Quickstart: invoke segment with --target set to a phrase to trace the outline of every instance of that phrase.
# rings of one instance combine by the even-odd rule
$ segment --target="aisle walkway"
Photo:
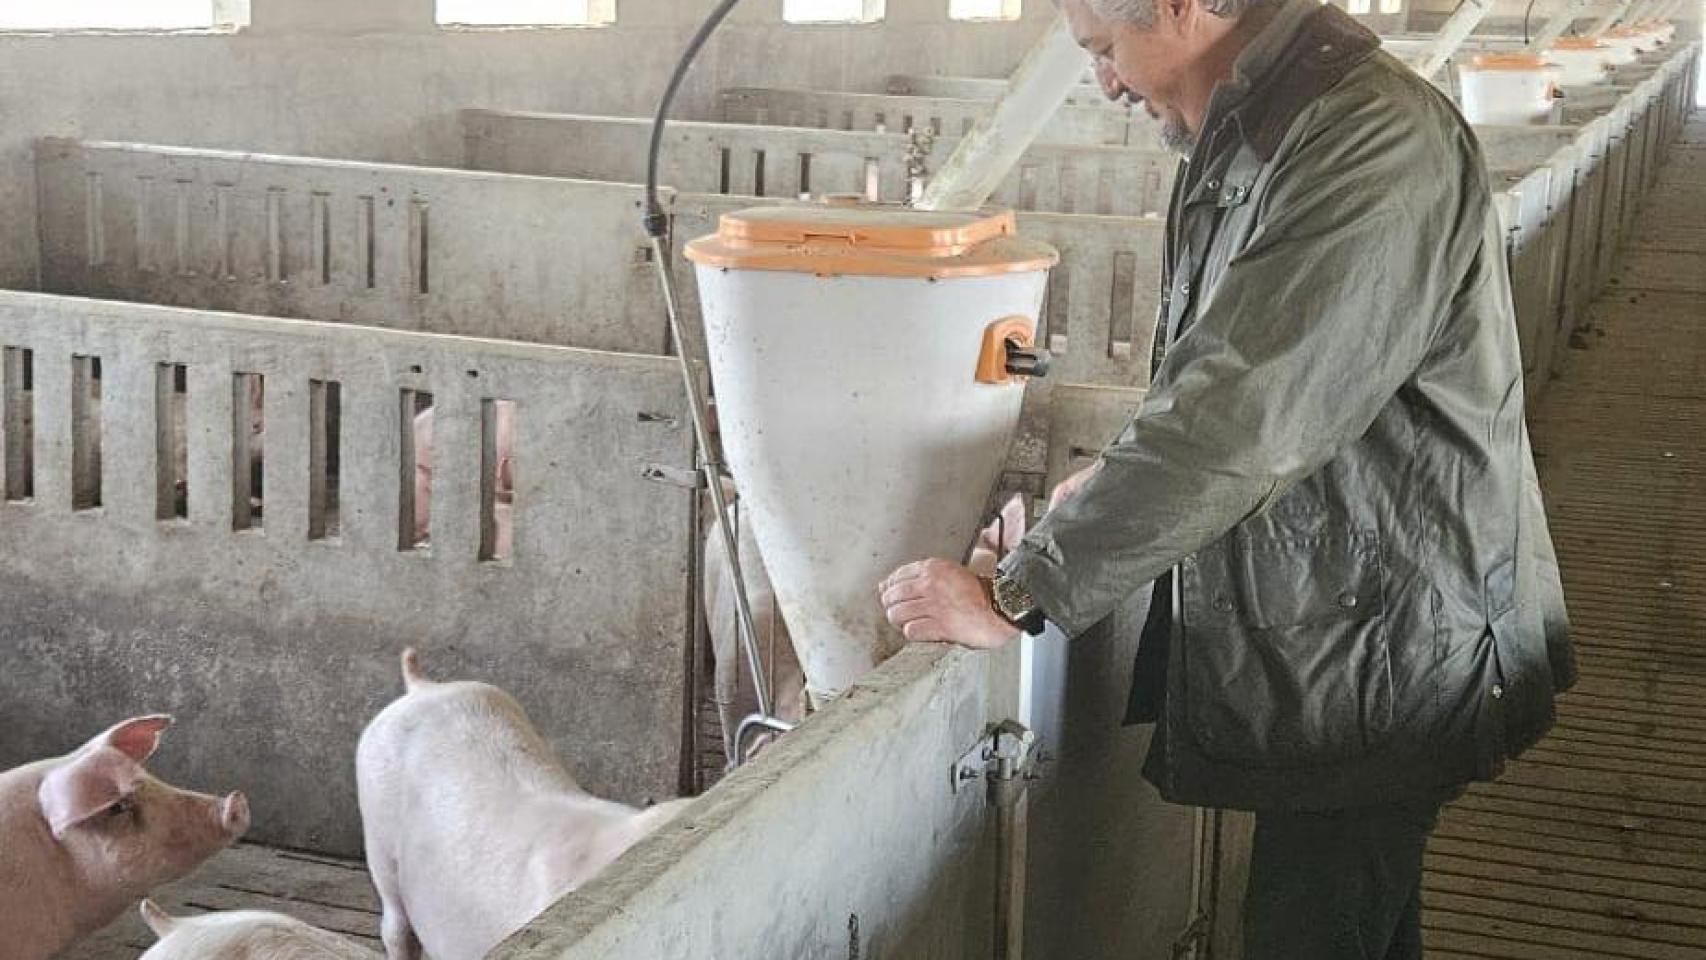
[[[1424,896],[1429,958],[1706,960],[1706,119],[1695,118],[1677,145],[1639,217],[1616,279],[1591,310],[1591,322],[1532,420],[1580,655],[1582,682],[1561,702],[1559,723],[1551,735],[1495,784],[1478,788],[1448,810],[1429,856]]]

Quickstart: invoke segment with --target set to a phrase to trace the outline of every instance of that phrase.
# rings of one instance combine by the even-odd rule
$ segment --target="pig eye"
[[[125,796],[114,803],[108,810],[108,817],[114,819],[133,815],[138,807],[133,796]]]

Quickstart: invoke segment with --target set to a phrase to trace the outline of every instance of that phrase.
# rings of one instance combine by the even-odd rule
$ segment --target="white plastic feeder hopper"
[[[1019,238],[1011,212],[944,213],[834,198],[824,204],[750,209],[722,217],[718,233],[692,241],[684,253],[696,265],[723,445],[815,702],[836,697],[904,643],[885,620],[875,588],[882,578],[907,561],[929,557],[964,558],[997,481],[1018,421],[1026,376],[1039,356],[1031,350],[1048,273],[1059,255],[1045,244]]]
[[[1562,73],[1560,66],[1528,53],[1481,54],[1460,68],[1463,111],[1471,123],[1489,125],[1528,125],[1545,123],[1550,119],[1557,91],[1555,85]]]
[[[1567,86],[1580,86],[1605,82],[1609,77],[1613,54],[1612,48],[1607,44],[1594,38],[1572,37],[1558,39],[1545,53],[1546,59],[1559,65],[1562,71],[1558,81]]]
[[[1611,61],[1614,66],[1621,66],[1636,63],[1642,54],[1658,47],[1657,36],[1633,27],[1617,27],[1606,32],[1602,39],[1611,49]]]

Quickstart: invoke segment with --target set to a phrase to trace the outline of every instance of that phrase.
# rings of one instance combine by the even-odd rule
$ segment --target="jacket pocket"
[[[1235,535],[1185,568],[1182,631],[1187,707],[1193,733],[1205,757],[1252,766],[1292,767],[1336,762],[1363,754],[1383,740],[1391,727],[1393,690],[1386,631],[1384,571],[1376,532],[1346,530],[1293,537]]]

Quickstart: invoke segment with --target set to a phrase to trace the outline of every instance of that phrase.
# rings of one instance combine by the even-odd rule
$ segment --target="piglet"
[[[150,900],[143,900],[140,910],[144,920],[160,940],[144,954],[140,960],[378,960],[378,955],[339,936],[281,914],[258,911],[219,912],[190,917],[173,917]]]
[[[113,921],[156,886],[181,878],[241,836],[249,825],[249,806],[242,792],[221,798],[179,790],[149,775],[142,765],[154,752],[171,717],[145,716],[119,723],[66,757],[36,762],[0,774],[0,959],[44,960]]]
[[[413,649],[401,657],[406,694],[389,705],[365,728],[357,750],[357,782],[368,866],[383,906],[382,935],[390,960],[415,960],[423,950],[434,960],[477,960],[563,895],[581,886],[638,841],[670,820],[688,801],[672,801],[643,810],[595,798],[579,786],[535,730],[518,702],[496,687],[476,682],[432,682],[424,677]]]

